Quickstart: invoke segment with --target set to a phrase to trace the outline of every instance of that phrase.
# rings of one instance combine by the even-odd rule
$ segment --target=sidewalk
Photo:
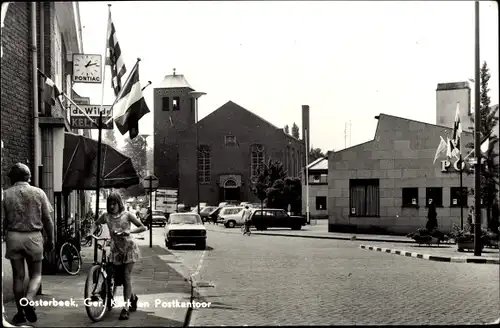
[[[360,245],[360,248],[369,251],[388,253],[387,256],[392,256],[397,255],[409,257],[413,257],[419,259],[443,262],[462,263],[491,264],[500,264],[499,249],[484,248],[481,253],[481,256],[474,256],[474,252],[458,252],[456,244],[449,245],[431,246],[407,245],[384,243],[371,243],[364,245]]]
[[[80,274],[76,276],[71,276],[63,274],[43,276],[43,294],[36,299],[49,301],[53,299],[59,301],[74,300],[76,305],[72,307],[37,307],[38,322],[31,326],[38,327],[78,327],[91,325],[97,327],[127,327],[150,326],[164,327],[175,326],[183,326],[188,308],[171,307],[167,304],[155,306],[155,301],[168,302],[172,301],[189,302],[190,298],[190,286],[183,276],[171,267],[161,258],[172,253],[158,246],[151,248],[147,246],[140,246],[142,257],[135,265],[132,279],[134,291],[139,297],[139,309],[130,315],[130,319],[122,321],[117,319],[122,308],[118,307],[107,313],[101,322],[93,323],[88,317],[83,304],[85,281],[93,260],[93,247],[82,248],[83,265]],[[9,321],[17,311],[14,302],[5,300],[6,317]],[[116,301],[122,301],[122,287],[119,287],[115,297]],[[147,301],[150,306],[145,306]]]

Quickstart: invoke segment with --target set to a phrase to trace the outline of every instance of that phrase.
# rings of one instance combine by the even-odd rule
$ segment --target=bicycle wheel
[[[82,262],[80,254],[75,246],[69,242],[65,242],[62,246],[60,250],[59,257],[61,264],[63,268],[68,274],[72,275],[76,275],[80,272]]]
[[[91,268],[86,279],[84,295],[84,303],[87,315],[92,321],[97,322],[103,318],[107,310],[107,303],[109,302],[108,285],[107,277],[102,269],[102,265],[93,265]]]

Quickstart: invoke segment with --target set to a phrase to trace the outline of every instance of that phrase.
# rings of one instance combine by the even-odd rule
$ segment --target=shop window
[[[327,208],[327,197],[325,196],[317,196],[316,199],[316,210],[326,210]]]
[[[441,187],[429,187],[431,188],[426,188],[426,206],[427,208],[430,200],[431,198],[436,206],[437,207],[442,207],[443,205],[442,196],[443,192],[443,188]]]
[[[169,97],[163,97],[162,100],[162,110],[165,111],[169,111],[170,109],[170,102]]]
[[[417,207],[418,205],[418,188],[403,188],[402,191],[402,206],[405,207]]]
[[[379,179],[350,179],[350,216],[357,217],[380,217],[380,202]]]
[[[459,187],[451,187],[450,190],[450,207],[459,206],[468,207],[467,203],[468,196],[468,192],[467,187],[462,187],[462,189]]]

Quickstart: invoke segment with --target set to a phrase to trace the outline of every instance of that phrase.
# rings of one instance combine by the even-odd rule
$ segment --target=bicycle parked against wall
[[[91,230],[94,223],[93,216],[94,215],[90,214],[85,217],[81,223],[81,234],[80,232],[81,238],[81,246],[88,247],[92,245],[92,235],[91,237],[92,232]],[[102,225],[100,224],[95,224],[95,229],[93,233],[95,236],[100,237],[103,231]]]
[[[61,237],[57,243],[56,249],[59,251],[56,253],[58,256],[59,269],[63,269],[67,273],[71,275],[77,275],[80,271],[82,264],[82,260],[81,255],[77,247],[77,243],[73,233],[74,229],[70,226],[74,223],[70,223],[68,228],[63,230]]]

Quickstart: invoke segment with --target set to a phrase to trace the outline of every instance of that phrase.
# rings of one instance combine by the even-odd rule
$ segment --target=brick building
[[[38,68],[51,78],[62,91],[73,96],[79,96],[72,91],[71,72],[71,63],[72,53],[83,53],[80,19],[78,2],[44,2],[40,3],[22,2],[11,2],[7,9],[2,36],[3,55],[1,61],[1,137],[4,147],[2,153],[2,188],[6,189],[11,183],[6,175],[11,166],[18,161],[28,165],[32,172],[32,184],[41,187],[47,194],[55,210],[57,222],[74,217],[84,211],[85,193],[62,189],[62,169],[64,141],[64,132],[69,131],[83,135],[83,131],[71,130],[69,124],[69,111],[64,110],[68,103],[64,102],[51,106],[42,101],[42,96],[44,81],[37,73]],[[36,37],[36,47],[33,47],[33,36]],[[35,20],[32,14],[36,10]]]
[[[461,196],[460,183],[460,175],[454,160],[450,164],[443,156],[434,163],[434,158],[441,136],[446,139],[446,135],[451,137],[457,101],[465,105],[460,107],[463,130],[461,146],[464,156],[470,151],[465,145],[472,141],[473,136],[468,127],[473,126],[470,120],[470,90],[466,82],[462,83],[439,84],[437,90],[436,120],[440,125],[426,123],[384,114],[377,115],[378,123],[374,139],[364,143],[336,152],[328,152],[328,199],[329,231],[374,232],[406,234],[426,225],[428,199],[432,198],[437,205],[439,229],[447,233],[454,224],[460,225],[461,215],[461,204],[463,204],[463,219],[466,223],[469,206],[473,204],[473,196]],[[463,173],[463,187],[469,190],[474,187],[474,174]],[[486,223],[486,211],[482,211],[482,223]],[[465,171],[471,171],[468,162]]]
[[[228,102],[205,117],[196,124],[195,103],[189,92],[194,91],[182,75],[166,75],[164,80],[154,91],[154,169],[161,189],[178,189],[179,202],[195,207],[197,198],[197,164],[199,169],[200,201],[215,204],[226,200],[249,201],[258,201],[249,188],[252,175],[256,174],[259,163],[270,159],[282,161],[290,176],[299,177],[305,163],[304,142],[285,133],[283,129],[275,126],[248,110],[231,101]],[[302,106],[302,137],[309,124],[309,106]],[[198,128],[199,151],[198,158],[196,152],[196,132]]]

